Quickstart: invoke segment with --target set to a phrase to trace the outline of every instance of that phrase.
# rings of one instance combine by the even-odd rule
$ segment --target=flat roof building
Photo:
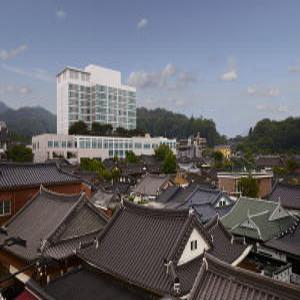
[[[132,151],[137,155],[154,155],[154,151],[160,144],[164,144],[168,145],[175,155],[176,153],[176,139],[168,139],[164,137],[151,137],[147,134],[142,137],[128,137],[106,136],[83,136],[52,134],[44,134],[32,137],[32,150],[34,154],[34,162],[43,162],[56,157],[62,157],[75,160],[74,161],[80,162],[81,158],[101,158],[102,160],[115,157],[121,158],[125,158],[127,151]]]
[[[121,72],[94,65],[89,65],[82,70],[70,67],[67,67],[57,74],[57,134],[68,134],[70,126],[75,122],[80,121],[84,121],[90,128],[93,122],[98,122],[104,124],[111,124],[113,128],[122,127],[129,130],[136,128],[136,88],[121,84]]]

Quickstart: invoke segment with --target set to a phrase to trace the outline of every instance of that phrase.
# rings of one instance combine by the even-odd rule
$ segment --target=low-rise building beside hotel
[[[98,158],[104,160],[104,159],[116,157],[121,158],[125,158],[127,151],[133,151],[137,155],[154,155],[156,149],[160,144],[164,144],[168,145],[175,155],[176,153],[176,139],[170,139],[163,137],[152,137],[148,134],[142,137],[128,137],[106,136],[92,136],[49,134],[44,134],[32,137],[32,149],[35,162],[43,162],[54,157],[62,157],[75,160],[79,163],[81,158]]]
[[[199,158],[203,156],[203,151],[206,149],[207,145],[207,141],[205,137],[201,137],[199,132],[196,137],[191,137],[187,139],[180,139],[177,145],[177,157],[180,158],[188,158],[190,159]]]

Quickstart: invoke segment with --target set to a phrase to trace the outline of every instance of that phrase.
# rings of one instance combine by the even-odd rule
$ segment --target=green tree
[[[245,177],[241,178],[238,184],[238,187],[243,196],[247,197],[256,198],[258,197],[259,187],[257,180],[250,175],[247,177]]]
[[[81,158],[80,165],[81,169],[85,171],[97,172],[97,173],[101,174],[102,170],[103,172],[104,167],[101,161],[96,159],[85,158]]]
[[[139,159],[132,150],[128,151],[126,153],[126,162],[131,163],[136,163],[140,160]]]
[[[163,161],[170,152],[172,153],[172,152],[168,145],[164,144],[160,144],[158,148],[155,149],[155,156],[158,160]]]
[[[102,124],[98,122],[93,122],[92,125],[91,133],[94,135],[103,136],[107,136],[112,135],[113,129],[112,125],[110,124]]]
[[[290,173],[294,172],[297,167],[297,163],[296,161],[292,159],[288,159],[286,162],[286,168],[289,173]]]
[[[21,144],[19,144],[12,147],[7,151],[7,155],[8,159],[14,162],[32,162],[33,158],[33,154],[31,149]]]
[[[220,151],[214,151],[212,155],[212,156],[214,160],[214,167],[217,169],[222,169],[223,167],[224,156],[223,155]]]
[[[77,121],[70,126],[69,130],[69,134],[80,135],[85,135],[89,134],[89,131],[87,126],[85,122],[81,121]]]
[[[164,159],[162,167],[162,171],[167,174],[175,173],[177,168],[176,156],[171,152],[169,152]]]

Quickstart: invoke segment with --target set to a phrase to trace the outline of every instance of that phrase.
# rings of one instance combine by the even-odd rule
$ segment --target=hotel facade
[[[91,128],[92,122],[98,122],[104,124],[111,124],[113,128],[122,127],[129,130],[136,128],[136,88],[121,84],[121,72],[94,65],[89,65],[82,70],[70,67],[66,67],[56,76],[57,84],[57,134],[68,134],[70,126],[77,121],[83,121]]]

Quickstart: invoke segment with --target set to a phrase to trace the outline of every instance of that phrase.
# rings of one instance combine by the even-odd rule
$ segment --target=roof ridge
[[[189,209],[181,209],[161,208],[155,208],[136,204],[130,201],[126,200],[123,201],[124,208],[125,208],[133,212],[138,212],[139,214],[154,215],[158,216],[158,215],[174,217],[174,215],[180,217],[188,216],[189,212]]]
[[[42,252],[49,242],[50,244],[51,242],[51,238],[58,232],[61,227],[70,216],[76,209],[79,205],[79,204],[84,203],[81,201],[84,201],[84,195],[81,195],[81,196],[75,204],[71,206],[71,207],[66,214],[53,230],[42,240],[41,251]]]
[[[74,193],[70,194],[57,192],[46,188],[42,183],[40,186],[40,195],[43,192],[47,194],[53,195],[54,196],[58,196],[67,198],[71,198],[77,196],[78,198],[82,196],[83,193],[82,192],[78,193]]]

